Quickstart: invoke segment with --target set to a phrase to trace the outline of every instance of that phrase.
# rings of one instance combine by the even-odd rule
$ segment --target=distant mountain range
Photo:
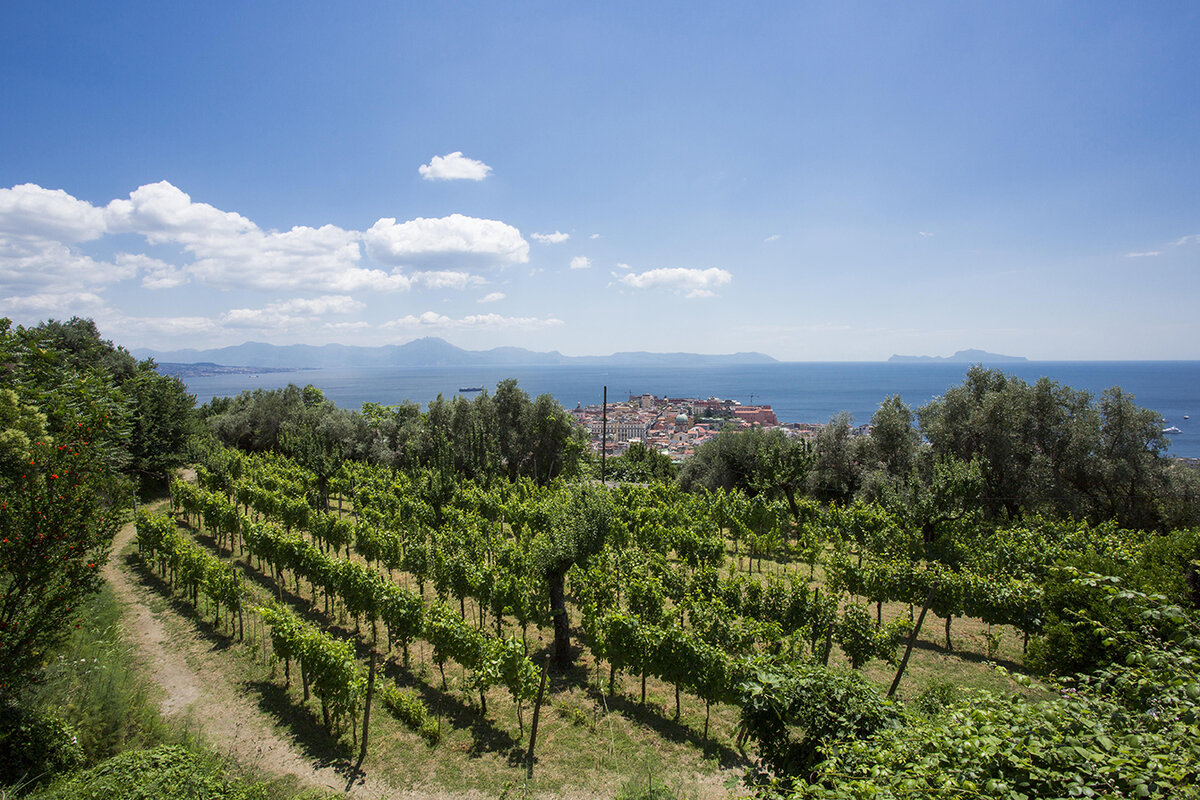
[[[923,355],[919,356],[899,355],[892,355],[887,362],[902,363],[925,363],[932,362],[955,363],[1000,363],[1023,362],[1028,360],[1022,356],[1012,356],[992,353],[977,349],[963,349],[948,357]]]
[[[465,350],[436,337],[425,337],[404,344],[373,347],[331,344],[322,346],[300,345],[281,346],[252,342],[217,349],[160,351],[143,348],[133,350],[133,355],[140,359],[151,357],[161,364],[169,364],[175,368],[203,363],[209,369],[217,367],[252,367],[272,370],[341,367],[517,366],[591,365],[604,366],[710,366],[777,363],[776,359],[755,351],[721,355],[682,353],[620,352],[607,356],[566,356],[556,351],[539,352],[517,347],[498,347],[481,351]]]

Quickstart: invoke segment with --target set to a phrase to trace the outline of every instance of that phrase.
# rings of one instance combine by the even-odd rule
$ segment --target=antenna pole
[[[601,472],[601,482],[604,483],[606,475],[605,468],[605,462],[607,446],[607,386],[603,386],[602,413]]]

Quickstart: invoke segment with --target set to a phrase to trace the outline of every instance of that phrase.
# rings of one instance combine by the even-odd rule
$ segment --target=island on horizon
[[[977,349],[963,349],[950,356],[936,356],[922,355],[918,356],[894,354],[888,358],[888,363],[928,363],[932,362],[949,363],[1002,363],[1027,362],[1027,358],[1023,356],[1015,356],[992,353]]]

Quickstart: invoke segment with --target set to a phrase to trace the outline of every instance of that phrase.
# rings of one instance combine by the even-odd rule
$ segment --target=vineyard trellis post
[[[527,778],[532,780],[535,756],[535,749],[540,713],[546,685],[550,654],[546,652],[541,669],[541,676],[532,719],[529,749],[527,755]]]
[[[891,698],[897,689],[908,662],[913,647],[927,613],[933,601],[934,595],[937,589],[937,583],[933,582],[916,623],[909,637],[904,654],[892,683],[885,697]]]

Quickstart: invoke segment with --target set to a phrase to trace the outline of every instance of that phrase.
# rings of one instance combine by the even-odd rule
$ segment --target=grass
[[[99,592],[83,603],[79,610],[79,625],[44,671],[42,681],[34,688],[32,700],[35,704],[55,713],[71,725],[87,758],[94,763],[130,748],[150,747],[175,739],[174,735],[158,714],[152,701],[153,689],[140,670],[135,669],[135,655],[121,628],[121,608],[110,587],[105,584]]]
[[[267,782],[226,758],[192,726],[165,720],[158,711],[159,689],[152,684],[124,628],[123,607],[107,583],[79,606],[78,623],[22,702],[36,714],[62,721],[82,752],[85,771],[76,775],[30,775],[20,787],[0,787],[0,796],[14,796],[46,783],[34,796],[38,798],[99,797],[113,800],[125,796],[153,796],[157,777],[144,773],[146,794],[136,795],[137,787],[130,782],[132,773],[163,760],[151,754],[169,751],[167,759],[176,769],[182,764],[192,787],[200,780],[209,786],[225,788],[211,797],[274,800],[297,798],[296,787],[285,782]]]

